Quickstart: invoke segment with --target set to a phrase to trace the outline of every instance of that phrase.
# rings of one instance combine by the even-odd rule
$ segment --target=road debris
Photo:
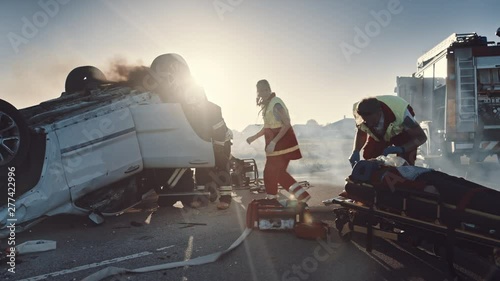
[[[46,240],[33,240],[31,241],[27,241],[16,246],[16,251],[19,255],[32,253],[39,252],[54,250],[56,249],[56,241]]]
[[[191,227],[199,225],[208,225],[205,223],[186,223],[182,222],[184,223],[177,223],[180,224],[186,225],[181,227],[180,228],[180,229],[185,228]]]

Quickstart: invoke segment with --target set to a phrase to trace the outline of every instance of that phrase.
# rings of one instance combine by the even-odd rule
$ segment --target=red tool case
[[[253,200],[248,206],[246,220],[246,224],[248,228],[253,228],[262,229],[263,222],[270,222],[274,227],[263,229],[292,229],[298,223],[303,221],[304,212],[307,206],[305,203],[294,201],[287,201],[288,206],[284,206],[278,201],[274,199],[261,199],[257,200]],[[287,225],[283,225],[282,222],[287,222]],[[293,225],[289,225],[288,222],[293,222]]]

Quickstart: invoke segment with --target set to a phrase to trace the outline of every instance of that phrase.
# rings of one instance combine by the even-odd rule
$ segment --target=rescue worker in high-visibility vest
[[[261,107],[264,123],[263,127],[258,133],[246,139],[249,144],[260,137],[265,135],[265,142],[266,162],[264,170],[264,183],[267,195],[265,199],[277,199],[278,184],[291,193],[297,200],[305,202],[310,199],[309,193],[286,171],[290,161],[302,158],[297,139],[291,124],[288,110],[283,101],[279,98],[271,90],[270,83],[266,80],[261,80],[257,82],[257,105]]]
[[[353,112],[357,128],[357,132],[354,141],[354,148],[349,160],[353,167],[360,159],[360,150],[364,149],[363,156],[364,159],[371,159],[383,155],[395,154],[400,157],[404,158],[410,165],[414,165],[416,159],[418,147],[426,142],[427,138],[425,133],[415,119],[415,114],[408,102],[398,96],[384,95],[385,96],[368,97],[353,105]]]
[[[229,161],[231,156],[231,146],[232,132],[227,127],[222,115],[221,107],[207,100],[204,89],[195,85],[186,90],[186,100],[185,111],[189,121],[193,124],[193,129],[204,139],[211,141],[213,145],[215,161],[215,168],[196,168],[195,177],[197,189],[203,190],[207,187],[213,187],[218,188],[220,196],[217,208],[221,210],[229,208],[232,198],[232,190]],[[193,207],[199,207],[202,203],[198,200],[194,200],[191,205]]]

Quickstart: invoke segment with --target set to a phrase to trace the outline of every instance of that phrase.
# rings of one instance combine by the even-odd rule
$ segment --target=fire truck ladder
[[[472,123],[466,125],[474,126],[476,119],[477,114],[476,113],[477,105],[476,90],[475,92],[476,86],[474,64],[473,58],[457,58],[458,74],[458,81],[457,81],[459,90],[458,93],[458,107],[460,119],[459,123],[460,122],[465,125],[465,123]]]

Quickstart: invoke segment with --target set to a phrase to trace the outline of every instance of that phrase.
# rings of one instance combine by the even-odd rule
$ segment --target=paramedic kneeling
[[[354,149],[349,159],[352,166],[360,160],[360,150],[363,149],[363,158],[368,159],[375,158],[381,155],[396,154],[400,157],[404,158],[410,165],[414,165],[417,153],[417,148],[428,140],[425,133],[414,118],[413,108],[403,99],[397,96],[383,95],[385,96],[368,97],[353,105],[353,112],[357,128],[357,133],[354,140]]]

